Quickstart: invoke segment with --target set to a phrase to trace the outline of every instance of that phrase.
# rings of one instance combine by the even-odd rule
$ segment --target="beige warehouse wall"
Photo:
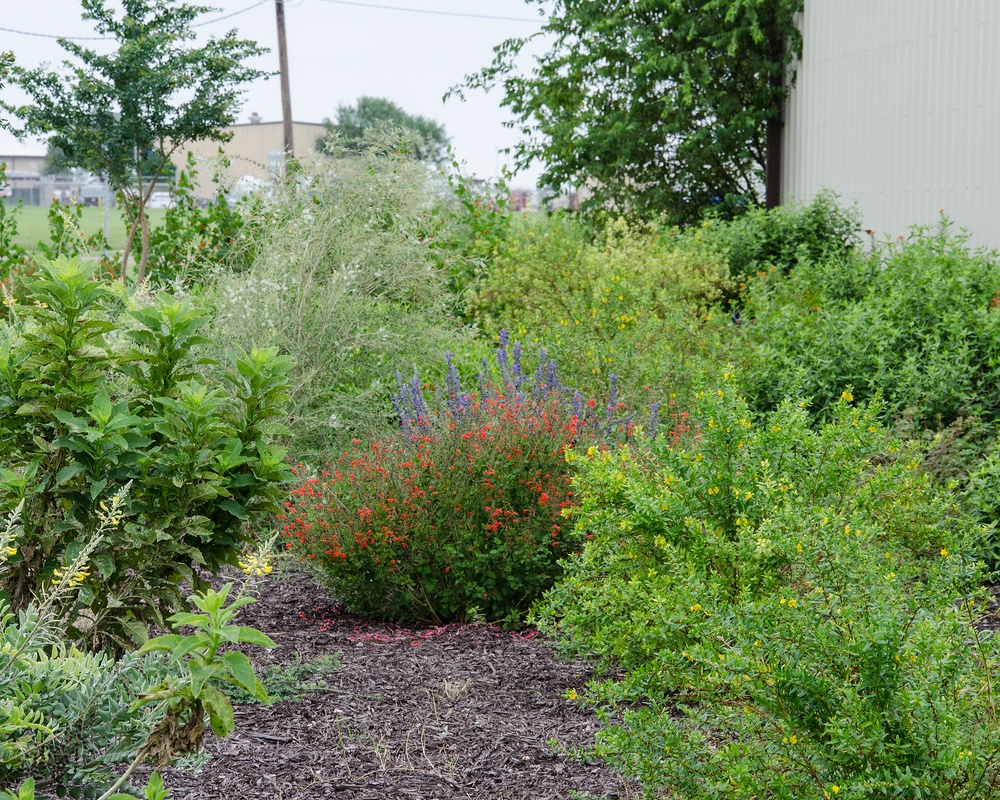
[[[787,105],[783,160],[783,199],[810,200],[824,185],[861,204],[864,226],[875,230],[879,238],[903,234],[911,224],[935,224],[940,209],[973,234],[975,243],[1000,248],[1000,2],[996,0],[806,0],[801,22],[804,43],[797,81]]]
[[[231,183],[243,176],[265,179],[269,176],[284,148],[283,127],[281,122],[233,125],[225,130],[234,136],[229,142],[221,143],[210,141],[194,142],[173,157],[173,161],[179,169],[186,165],[189,152],[194,153],[198,164],[199,180],[196,195],[207,196],[213,193],[211,178],[214,171],[219,169],[218,158],[220,146],[230,161],[229,167],[220,171],[224,181]],[[316,139],[325,133],[324,125],[316,123],[293,122],[293,140],[295,156],[301,158],[306,157],[314,152]]]

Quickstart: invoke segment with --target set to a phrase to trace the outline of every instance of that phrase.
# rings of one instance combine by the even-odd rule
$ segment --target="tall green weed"
[[[775,269],[748,280],[744,294],[748,339],[752,346],[753,365],[745,388],[757,408],[771,409],[789,394],[812,397],[819,413],[829,413],[844,385],[851,384],[860,400],[881,391],[891,420],[907,420],[918,429],[942,429],[968,413],[993,421],[1000,412],[1000,338],[1000,276],[995,255],[970,251],[964,236],[954,234],[947,218],[936,229],[915,229],[905,241],[885,244],[869,252],[854,251],[840,258],[803,261],[787,274]]]

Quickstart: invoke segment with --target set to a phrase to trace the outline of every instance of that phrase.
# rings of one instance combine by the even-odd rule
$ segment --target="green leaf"
[[[82,464],[78,462],[74,462],[61,469],[57,474],[56,479],[57,485],[63,485],[78,475],[82,474],[86,471],[86,467]]]
[[[170,791],[166,789],[163,779],[158,772],[154,771],[151,775],[144,790],[146,800],[168,800],[170,795]]]
[[[240,626],[237,639],[238,642],[243,643],[252,644],[267,648],[272,648],[276,647],[276,643],[269,637],[260,631],[250,627]]]
[[[137,651],[140,654],[155,651],[174,651],[185,638],[178,634],[166,634],[146,641]]]
[[[90,563],[94,565],[100,572],[102,577],[106,579],[113,574],[115,567],[114,561],[112,557],[103,553],[93,554],[90,558]]]
[[[234,500],[224,500],[219,503],[220,507],[226,510],[234,516],[241,520],[247,520],[248,516],[242,505]]]
[[[194,663],[188,663],[187,665],[191,683],[192,695],[195,699],[200,699],[203,689],[208,681],[221,667],[217,664],[202,665]]]
[[[148,639],[148,627],[144,622],[134,619],[127,619],[121,624],[129,638],[136,644],[142,646]]]
[[[256,691],[256,687],[260,687],[252,666],[246,655],[238,651],[230,651],[223,656],[223,660],[229,669],[231,676],[240,686],[263,702],[266,702],[266,692],[260,697]],[[259,691],[263,692],[262,686]]]
[[[202,703],[209,716],[210,725],[217,736],[226,737],[233,729],[235,724],[233,708],[229,698],[218,689],[212,686],[205,686],[201,695]]]

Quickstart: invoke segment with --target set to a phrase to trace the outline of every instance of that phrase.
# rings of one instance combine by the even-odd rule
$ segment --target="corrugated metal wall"
[[[805,45],[787,108],[783,157],[783,200],[810,200],[823,186],[835,190],[846,200],[859,201],[864,227],[874,229],[879,239],[904,233],[913,224],[935,224],[940,208],[960,226],[969,229],[975,243],[1000,248],[1000,0],[806,0],[800,25]]]

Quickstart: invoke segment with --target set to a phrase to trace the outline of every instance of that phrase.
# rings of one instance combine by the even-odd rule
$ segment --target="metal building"
[[[797,78],[786,108],[782,165],[782,201],[809,201],[823,186],[837,191],[844,201],[858,201],[864,227],[873,229],[879,239],[905,234],[911,225],[936,224],[941,208],[959,227],[969,229],[974,244],[1000,248],[1000,0],[806,0],[800,24],[804,42],[801,62],[796,64]]]

